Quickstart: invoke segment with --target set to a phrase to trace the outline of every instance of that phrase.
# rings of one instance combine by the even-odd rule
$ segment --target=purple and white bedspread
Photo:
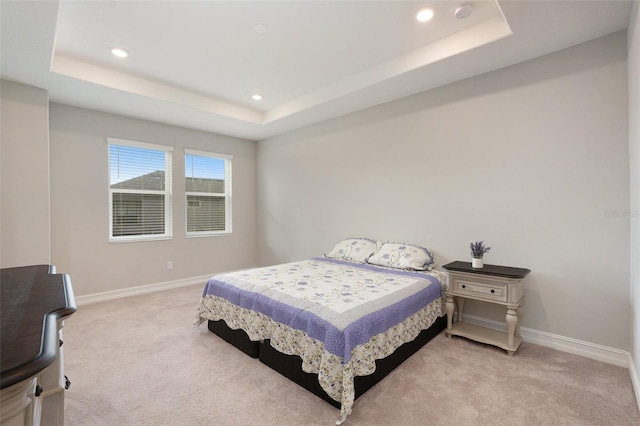
[[[207,281],[198,309],[196,323],[223,319],[230,328],[245,330],[251,340],[271,339],[271,346],[283,353],[302,357],[304,371],[318,374],[319,384],[332,399],[341,402],[343,421],[350,412],[354,401],[353,377],[374,373],[376,360],[388,356],[404,343],[414,340],[421,331],[445,314],[442,288],[445,276],[439,271],[422,272],[401,270],[323,258],[313,259],[219,275]]]

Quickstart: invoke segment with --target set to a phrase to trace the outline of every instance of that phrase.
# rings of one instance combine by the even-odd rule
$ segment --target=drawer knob
[[[67,389],[67,391],[70,387],[71,383],[67,376],[65,374],[64,378],[65,376],[65,389]]]
[[[496,292],[495,291],[494,289],[490,289],[492,290],[490,291],[492,294]]]
[[[466,285],[462,284],[461,286],[462,288],[466,288]]]
[[[35,389],[35,396],[38,397],[39,397],[42,392],[43,392],[43,388],[39,385],[37,385]]]

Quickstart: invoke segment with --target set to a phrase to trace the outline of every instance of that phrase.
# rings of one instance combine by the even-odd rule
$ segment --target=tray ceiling
[[[2,78],[48,89],[51,101],[257,140],[507,66],[624,29],[628,24],[631,1],[476,1],[472,2],[450,1],[190,1],[70,1],[24,2],[2,1]],[[415,12],[426,6],[435,12],[432,20],[422,24],[415,19]],[[473,7],[471,15],[461,20],[455,16],[456,9],[464,3]],[[126,59],[111,55],[111,47],[122,47],[130,53]],[[251,98],[258,93],[263,97],[258,101]]]

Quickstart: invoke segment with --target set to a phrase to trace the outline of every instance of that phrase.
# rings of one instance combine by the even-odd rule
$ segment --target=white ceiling
[[[397,1],[175,1],[1,1],[1,78],[47,89],[51,101],[256,140],[423,91],[582,43],[627,28],[632,0],[568,1]],[[429,23],[418,23],[414,17],[415,11],[425,6],[434,9],[435,16]],[[463,3],[472,5],[473,12],[467,19],[456,19],[453,11]],[[127,59],[118,59],[109,52],[115,45],[131,52]],[[253,31],[258,23],[268,28],[266,32]],[[260,102],[250,99],[255,92],[264,96]]]

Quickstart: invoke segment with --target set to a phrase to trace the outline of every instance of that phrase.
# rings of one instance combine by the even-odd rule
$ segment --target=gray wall
[[[263,265],[324,254],[341,238],[360,236],[426,245],[435,252],[440,265],[455,260],[469,260],[468,242],[484,239],[493,249],[485,258],[485,263],[527,267],[533,271],[526,281],[524,327],[629,351],[630,347],[629,258],[629,219],[617,213],[629,209],[629,187],[626,36],[625,31],[570,49],[260,142],[258,146],[258,196],[259,262]],[[504,309],[488,304],[468,302],[465,313],[504,322]]]
[[[49,165],[48,95],[46,90],[2,80],[0,80],[0,183],[0,268],[50,263]]]
[[[218,272],[257,266],[256,234],[256,187],[255,183],[256,153],[255,142],[52,103],[50,109],[52,258],[58,269],[71,275],[75,293],[79,296],[149,284],[160,283],[212,274]],[[108,243],[108,202],[107,137],[112,137],[173,146],[173,236],[172,240],[125,243]],[[225,236],[185,238],[185,222],[184,157],[184,148],[201,150],[233,155],[233,234]],[[167,270],[167,261],[173,261],[173,270]]]
[[[636,1],[633,6],[628,33],[628,74],[629,96],[629,146],[630,168],[630,211],[631,263],[632,329],[632,356],[637,374],[640,357],[640,76],[640,3]]]

